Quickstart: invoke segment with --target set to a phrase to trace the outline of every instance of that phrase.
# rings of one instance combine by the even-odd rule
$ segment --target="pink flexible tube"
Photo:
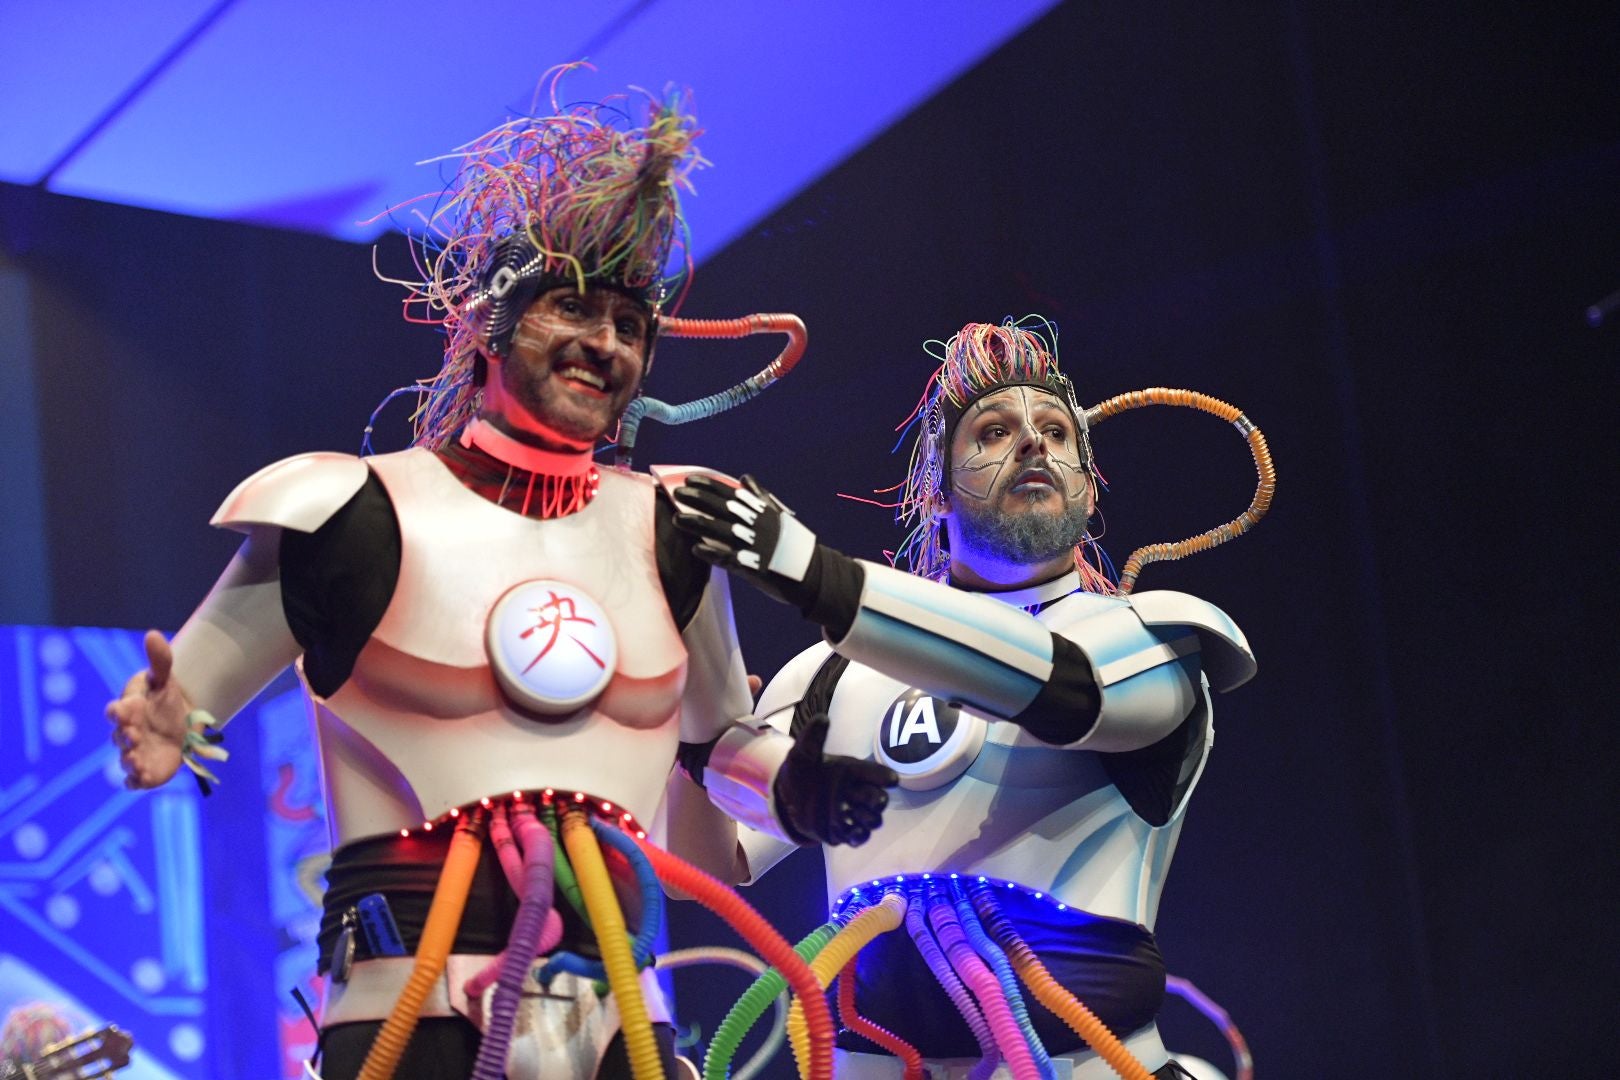
[[[964,984],[954,970],[927,926],[923,905],[925,901],[919,891],[909,894],[905,923],[909,933],[930,970],[969,1026],[981,1049],[981,1059],[970,1072],[971,1080],[986,1080],[999,1061],[999,1051],[989,1025]]]
[[[494,805],[489,826],[489,836],[510,887],[520,898],[523,891],[523,874],[522,855],[511,831],[505,803],[501,802]]]
[[[505,802],[496,805],[491,817],[489,834],[511,888],[521,901],[525,894],[522,851],[512,833]],[[465,983],[463,989],[473,1007],[477,1008],[485,991],[498,978],[506,953],[504,949],[483,969]],[[544,925],[533,954],[537,957],[551,951],[561,940],[563,929],[561,918],[554,906],[548,905]],[[526,814],[533,823],[548,834],[545,843],[549,851],[551,847],[549,832],[534,817],[532,809],[523,806],[519,811]]]
[[[689,895],[726,921],[766,961],[774,966],[800,999],[810,1038],[809,1080],[833,1080],[833,1050],[834,1028],[824,992],[809,966],[792,947],[752,906],[718,880],[681,859],[638,838],[637,842],[652,863],[660,880]]]
[[[807,342],[807,333],[803,322],[797,315],[782,313],[756,314],[730,319],[692,319],[673,317],[661,318],[658,327],[660,336],[715,339],[736,338],[765,333],[780,333],[788,336],[789,341],[780,354],[754,377],[767,385],[786,375],[803,355]]]
[[[998,1050],[1007,1061],[1014,1080],[1039,1080],[1040,1073],[999,980],[972,948],[961,926],[953,905],[945,895],[930,888],[928,918],[952,967],[976,997],[982,1009]]]

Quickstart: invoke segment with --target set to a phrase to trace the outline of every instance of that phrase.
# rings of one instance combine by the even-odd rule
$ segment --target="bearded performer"
[[[708,790],[728,811],[793,843],[862,840],[830,807],[857,806],[874,822],[893,776],[873,762],[835,759],[730,721],[751,709],[724,576],[693,556],[668,498],[651,477],[594,465],[593,451],[632,405],[688,267],[678,193],[697,160],[694,124],[677,102],[650,102],[644,126],[631,126],[624,104],[557,108],[556,115],[516,119],[458,151],[460,171],[420,241],[428,274],[407,303],[446,332],[444,368],[424,385],[413,448],[364,458],[320,452],[283,460],[246,479],[212,520],[247,537],[216,586],[173,640],[147,635],[149,665],[108,709],[130,786],[151,788],[219,753],[215,729],[295,660],[313,706],[333,848],[319,941],[329,991],[322,1020],[323,1076],[500,1077],[617,1077],[674,1067],[669,1015],[648,969],[600,994],[608,943],[583,867],[567,865],[570,819],[603,841],[628,930],[645,946],[658,899],[622,830],[660,834],[664,788],[682,743],[703,748]],[[658,1043],[625,1047],[632,1012]]]
[[[984,1078],[1003,1059],[1015,1078],[1184,1077],[1154,1027],[1167,974],[1152,931],[1171,855],[1213,740],[1209,689],[1231,690],[1256,670],[1246,639],[1224,612],[1187,594],[1151,591],[1127,596],[1085,557],[1098,485],[1086,416],[1056,361],[1054,329],[1037,320],[968,325],[943,344],[916,418],[918,433],[900,512],[915,527],[900,553],[912,573],[849,558],[821,544],[755,481],[736,492],[699,477],[680,489],[681,525],[700,537],[699,553],[820,622],[826,640],[794,658],[765,689],[756,712],[781,731],[816,731],[830,751],[886,764],[902,777],[880,826],[863,847],[825,849],[829,901],[835,918],[885,903],[903,923],[864,948],[839,980],[854,979],[840,1041],[839,1076],[845,1080],[914,1077],[921,1057],[936,1066],[933,1076]],[[734,877],[755,880],[791,849],[763,832],[744,830]],[[793,549],[798,576],[774,571]]]

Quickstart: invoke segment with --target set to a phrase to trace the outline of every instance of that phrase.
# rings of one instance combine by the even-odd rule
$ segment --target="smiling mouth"
[[[608,381],[598,372],[590,368],[570,363],[555,369],[555,375],[574,389],[587,393],[589,396],[608,397]]]

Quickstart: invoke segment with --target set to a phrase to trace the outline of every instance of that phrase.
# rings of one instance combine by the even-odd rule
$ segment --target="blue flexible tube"
[[[1049,1055],[1034,1029],[1013,969],[1003,950],[990,939],[959,882],[952,880],[949,884],[959,922],[971,945],[995,974],[1002,987],[1010,1008],[1023,1034],[1044,1080],[1055,1080],[1055,1071]]]
[[[658,931],[664,921],[664,894],[651,863],[637,845],[620,830],[593,818],[591,824],[599,842],[625,855],[635,873],[642,900],[641,924],[632,943],[632,952],[639,970],[650,962]],[[565,972],[597,980],[606,978],[605,968],[601,961],[584,957],[572,952],[558,950],[537,973],[537,980],[544,986],[558,973]]]

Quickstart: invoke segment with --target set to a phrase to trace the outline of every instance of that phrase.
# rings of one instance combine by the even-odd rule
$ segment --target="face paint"
[[[1078,502],[1090,503],[1091,487],[1073,417],[1057,396],[1033,387],[1015,386],[987,395],[971,405],[954,432],[951,448],[951,492],[981,504],[1013,496],[1015,501],[1039,502],[1054,494],[1065,507]]]

